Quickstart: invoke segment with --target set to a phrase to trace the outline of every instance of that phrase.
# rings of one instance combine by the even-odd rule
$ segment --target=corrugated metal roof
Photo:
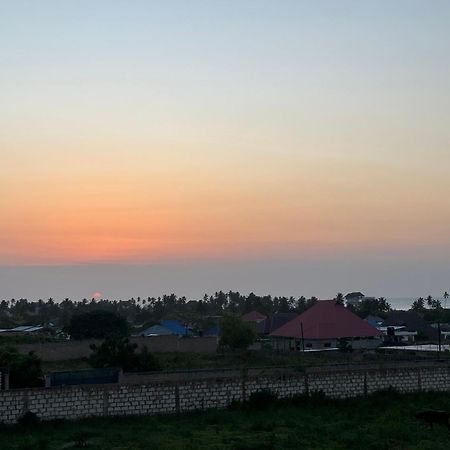
[[[19,326],[12,329],[8,330],[5,331],[16,332],[32,332],[41,330],[45,327],[39,326]]]
[[[258,323],[257,326],[257,334],[269,334],[276,330],[290,321],[297,317],[299,315],[296,313],[276,313],[268,316],[265,320]]]
[[[160,321],[161,326],[167,328],[173,332],[173,334],[175,334],[183,336],[188,336],[193,335],[192,329],[189,328],[187,324],[183,324],[181,321],[170,319],[166,319]]]
[[[167,328],[160,325],[155,325],[146,329],[140,333],[138,333],[142,336],[152,336],[167,335],[171,335],[175,334],[173,331]]]

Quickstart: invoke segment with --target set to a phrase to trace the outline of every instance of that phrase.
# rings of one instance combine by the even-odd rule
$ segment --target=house
[[[417,331],[408,331],[405,326],[393,326],[385,327],[381,326],[377,328],[383,333],[383,345],[394,345],[405,344],[405,345],[414,343],[418,333]]]
[[[411,332],[417,332],[417,337],[422,340],[425,339],[437,341],[438,339],[438,330],[429,325],[416,311],[410,311],[394,310],[389,312],[383,324],[386,327],[404,327],[405,330]]]
[[[406,326],[402,325],[398,326],[383,326],[384,320],[380,317],[372,315],[368,315],[364,320],[374,327],[381,331],[383,335],[383,345],[389,345],[410,344],[414,343],[418,332],[414,330],[408,330]]]
[[[160,323],[161,326],[168,329],[173,332],[171,333],[180,336],[192,336],[193,332],[191,328],[186,323],[182,323],[182,322],[178,320],[173,320],[168,319],[164,320],[161,320]]]
[[[335,300],[324,300],[316,303],[303,313],[279,328],[270,334],[274,349],[281,351],[295,351],[334,348],[338,347],[339,343],[345,340],[354,348],[377,348],[381,343],[382,332],[377,329],[353,313],[346,307]]]
[[[354,306],[359,304],[365,297],[365,295],[363,293],[359,292],[352,292],[345,295],[346,305],[349,306]]]
[[[435,329],[439,330],[439,327],[441,332],[441,337],[442,339],[447,341],[447,343],[450,339],[450,324],[446,323],[432,323],[431,326]]]
[[[279,328],[284,325],[298,316],[298,313],[276,313],[270,315],[263,320],[257,323],[256,327],[256,331],[259,336],[266,336]]]
[[[245,314],[241,317],[242,320],[248,322],[252,322],[256,324],[261,322],[268,318],[267,317],[267,316],[255,310],[252,311]]]

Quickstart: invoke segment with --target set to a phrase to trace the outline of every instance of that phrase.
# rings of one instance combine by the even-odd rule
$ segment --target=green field
[[[335,401],[320,399],[299,399],[294,402],[286,402],[262,408],[202,412],[170,416],[90,419],[74,422],[59,422],[27,426],[2,426],[0,436],[0,449],[45,450],[77,448],[115,450],[146,450],[150,449],[167,450],[213,450],[326,449],[374,449],[425,449],[434,450],[450,448],[450,433],[445,426],[435,425],[432,429],[415,419],[414,414],[421,409],[441,409],[450,410],[450,394],[429,393],[402,395],[390,392],[369,397],[342,401]]]
[[[183,370],[233,368],[241,368],[275,366],[279,367],[288,366],[308,367],[317,365],[336,364],[384,363],[421,360],[422,361],[439,359],[450,359],[450,354],[446,353],[441,355],[433,352],[423,352],[419,354],[406,352],[389,354],[381,352],[369,351],[356,351],[349,353],[336,352],[296,353],[278,354],[270,351],[260,352],[249,351],[243,352],[214,353],[210,354],[206,353],[168,352],[154,353],[162,370]],[[44,372],[85,369],[91,367],[86,358],[51,362],[43,361],[42,366]]]

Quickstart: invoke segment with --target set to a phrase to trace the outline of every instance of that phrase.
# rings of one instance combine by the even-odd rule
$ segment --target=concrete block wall
[[[440,368],[432,369],[428,368],[420,371],[421,383],[421,390],[446,391],[450,391],[450,370],[447,368]]]
[[[327,396],[333,398],[348,398],[372,393],[377,391],[394,388],[401,392],[434,391],[450,391],[450,367],[439,367],[416,367],[393,369],[348,370],[311,372],[302,372],[280,375],[245,376],[215,379],[205,379],[137,384],[74,386],[38,389],[0,391],[0,421],[4,423],[15,423],[27,410],[36,413],[42,420],[61,419],[75,419],[96,416],[117,416],[167,414],[201,409],[224,408],[234,401],[240,402],[249,398],[252,393],[265,389],[272,391],[282,398],[286,398],[296,395],[321,391]]]
[[[325,372],[308,375],[308,389],[309,393],[316,392],[323,392],[327,397],[339,399],[352,397],[365,394],[365,372],[359,371],[338,371],[336,372]]]
[[[307,390],[306,377],[302,373],[301,375],[278,378],[272,377],[250,378],[249,380],[245,380],[244,385],[244,389],[245,401],[249,398],[251,394],[261,390],[268,390],[276,394],[280,398],[287,398],[299,394],[305,393]]]
[[[176,412],[176,386],[166,385],[122,385],[115,388],[109,388],[104,390],[105,394],[105,410],[103,415],[108,416],[143,415],[167,414]]]
[[[242,382],[239,378],[226,380],[189,382],[178,385],[179,407],[179,411],[183,412],[195,410],[215,408],[221,409],[225,408],[234,401],[242,402],[243,396],[243,391]]]
[[[367,371],[367,394],[375,393],[374,392],[391,388],[403,393],[419,391],[422,390],[419,374],[425,369],[416,370],[412,369],[395,369],[377,370]],[[434,375],[430,374],[431,376],[429,385],[430,387],[434,386]],[[439,370],[436,368],[431,369],[434,371]]]

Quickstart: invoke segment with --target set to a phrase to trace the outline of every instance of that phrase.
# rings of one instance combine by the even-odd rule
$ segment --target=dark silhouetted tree
[[[235,350],[244,350],[254,343],[257,337],[254,328],[248,323],[243,321],[237,317],[229,315],[223,318],[220,324],[220,345]]]
[[[38,387],[43,385],[43,376],[41,366],[41,360],[32,352],[27,354],[19,353],[14,347],[7,346],[0,349],[0,367],[8,368],[9,372],[10,388],[23,388]]]
[[[127,336],[129,333],[129,327],[126,319],[112,312],[100,310],[94,310],[94,311],[74,316],[65,330],[73,339],[102,338],[110,336]]]
[[[138,345],[130,342],[127,338],[113,337],[109,337],[100,345],[91,345],[92,354],[89,358],[89,363],[94,367],[98,368],[115,367],[123,369],[124,372],[143,371],[151,371],[160,370],[160,364],[156,357],[149,351],[147,347],[143,347],[138,351]]]

